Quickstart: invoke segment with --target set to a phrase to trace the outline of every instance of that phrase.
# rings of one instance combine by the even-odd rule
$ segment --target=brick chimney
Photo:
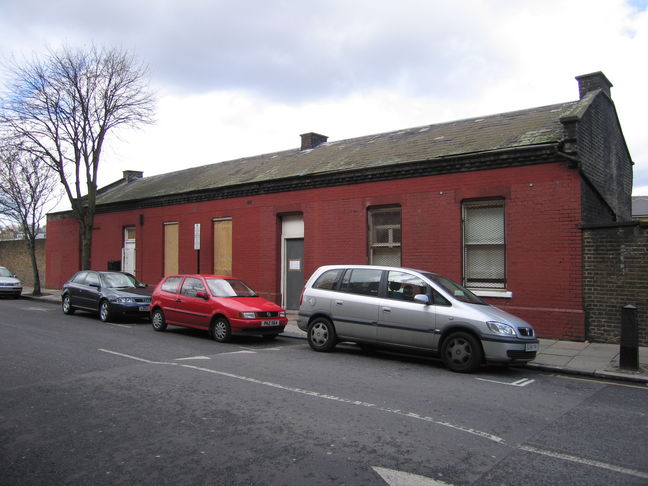
[[[125,170],[127,171],[123,171],[123,179],[128,183],[129,183],[135,180],[140,179],[144,176],[142,171],[137,171]]]
[[[601,71],[582,75],[575,78],[578,82],[580,99],[582,99],[588,92],[600,89],[607,94],[607,96],[611,98],[611,94],[610,89],[613,85],[606,77]]]
[[[310,133],[301,134],[301,151],[305,150],[312,149],[318,146],[323,143],[327,142],[328,137],[323,135],[312,132],[308,132]]]

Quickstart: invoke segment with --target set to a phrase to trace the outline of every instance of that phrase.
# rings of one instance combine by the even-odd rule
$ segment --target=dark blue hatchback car
[[[84,310],[98,313],[101,320],[107,322],[120,318],[148,318],[152,290],[145,284],[140,282],[132,275],[124,272],[83,270],[77,273],[68,281],[64,285],[62,291],[62,309],[65,314],[72,314],[77,310]]]

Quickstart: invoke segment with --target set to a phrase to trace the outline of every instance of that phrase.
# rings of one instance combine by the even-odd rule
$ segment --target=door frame
[[[304,223],[302,214],[294,214],[281,216],[281,224],[282,228],[281,237],[281,270],[280,274],[281,302],[281,306],[285,308],[287,301],[286,295],[287,293],[287,281],[286,240],[295,239],[304,239]]]

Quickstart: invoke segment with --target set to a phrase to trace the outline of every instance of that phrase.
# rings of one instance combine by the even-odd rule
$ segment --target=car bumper
[[[288,322],[287,318],[269,318],[265,319],[230,319],[230,325],[232,334],[247,335],[245,334],[265,335],[269,335],[281,333],[284,329]]]
[[[22,292],[22,287],[0,287],[0,296],[20,296]]]
[[[492,362],[527,362],[535,359],[539,348],[539,341],[536,339],[505,339],[485,338],[483,336],[481,340],[486,360]]]
[[[111,303],[110,308],[111,312],[118,316],[136,318],[150,318],[150,307],[148,304],[134,303]]]

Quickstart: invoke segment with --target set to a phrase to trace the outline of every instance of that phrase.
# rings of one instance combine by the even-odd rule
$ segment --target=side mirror
[[[201,298],[207,300],[209,299],[209,295],[205,292],[204,291],[200,291],[196,292],[196,298]]]
[[[425,305],[429,305],[430,303],[430,299],[428,295],[424,294],[416,294],[414,297],[414,301]]]

